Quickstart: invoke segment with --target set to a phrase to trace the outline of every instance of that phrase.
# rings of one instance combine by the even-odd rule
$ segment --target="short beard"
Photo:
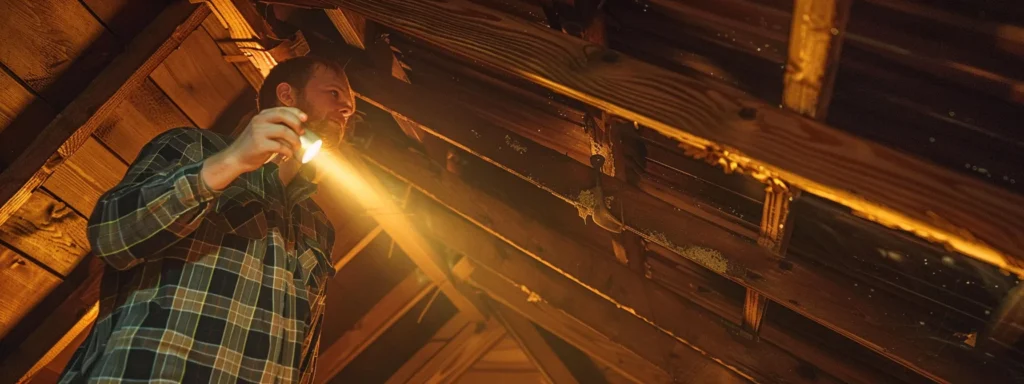
[[[332,150],[340,145],[343,128],[326,117],[308,120],[303,124],[303,128],[310,130],[319,136],[323,143],[322,150]],[[297,96],[296,103],[296,107],[301,110],[308,114],[311,109],[302,92]]]

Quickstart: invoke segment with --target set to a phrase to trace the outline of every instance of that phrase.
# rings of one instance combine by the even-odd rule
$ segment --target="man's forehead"
[[[323,85],[333,85],[343,87],[347,87],[348,85],[347,77],[340,69],[336,69],[321,65],[317,65],[309,79],[310,83],[317,83]]]

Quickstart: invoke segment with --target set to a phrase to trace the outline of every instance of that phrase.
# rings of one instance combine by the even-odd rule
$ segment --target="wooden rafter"
[[[539,369],[547,381],[552,384],[578,384],[578,382],[564,363],[530,321],[517,312],[499,304],[499,308],[494,311],[510,335],[520,346],[529,358]]]
[[[328,382],[357,356],[368,347],[393,324],[404,315],[432,290],[433,286],[418,270],[414,270],[370,309],[354,326],[343,334],[340,339],[329,346],[321,346],[316,379],[318,383]]]
[[[693,257],[691,250],[711,250],[715,258],[694,258],[690,259],[766,296],[771,299],[905,365],[932,377],[973,377],[976,373],[966,366],[944,363],[963,359],[960,351],[941,348],[943,334],[934,329],[935,340],[924,342],[876,322],[863,322],[862,318],[890,319],[892,323],[927,321],[927,314],[909,314],[904,305],[894,298],[876,297],[869,303],[848,291],[853,282],[798,260],[781,263],[768,250],[735,238],[722,230],[646,194],[615,183],[615,179],[605,177],[604,181],[618,201],[625,201],[627,225],[652,243],[662,245],[684,257]],[[591,181],[572,177],[588,171],[571,170],[581,165],[515,134],[464,113],[448,113],[450,107],[434,101],[440,98],[406,84],[357,72],[349,75],[354,87],[364,100],[423,124],[422,129],[526,179],[573,205],[580,204],[571,193]],[[530,162],[513,151],[500,151],[509,136],[528,154]],[[686,244],[703,244],[703,247],[689,248]],[[408,170],[396,172],[408,177]],[[545,164],[538,168],[532,164]]]
[[[764,343],[746,348],[737,346],[730,328],[685,303],[665,289],[615,261],[609,252],[602,257],[597,256],[588,241],[563,232],[577,232],[560,226],[572,226],[575,221],[551,223],[542,222],[522,212],[526,207],[514,207],[473,187],[456,177],[437,177],[425,160],[409,154],[379,138],[374,140],[364,152],[368,159],[394,176],[413,185],[424,194],[448,207],[456,213],[441,209],[419,211],[411,217],[429,217],[436,238],[471,258],[477,258],[479,250],[460,247],[464,242],[483,237],[488,233],[505,241],[500,251],[486,250],[487,254],[497,255],[514,248],[580,285],[576,289],[605,300],[614,308],[623,308],[625,313],[661,332],[683,349],[709,356],[728,369],[757,377],[763,375],[790,376],[795,381],[801,380],[785,368],[801,364],[787,354]],[[482,171],[468,177],[475,184],[483,184],[509,194],[531,196],[522,184],[511,184]],[[530,198],[533,206],[528,208],[571,219],[554,213],[560,211],[564,214],[571,212],[548,197]],[[666,320],[673,318],[693,319],[684,324]],[[477,228],[464,223],[456,215],[475,223]],[[410,203],[412,207],[425,205]]]
[[[210,12],[209,8],[184,2],[174,2],[164,11],[126,47],[125,51],[111,62],[90,84],[81,94],[77,97],[26,146],[22,152],[0,175],[0,223],[5,222],[28,200],[34,190],[45,182],[50,175],[85,143],[92,133],[129,94],[140,87],[150,73],[185,40],[194,29],[198,27]]]
[[[794,8],[791,26],[788,61],[784,78],[783,103],[788,109],[823,122],[827,114],[835,78],[839,65],[839,60],[852,0],[796,0]]]
[[[415,358],[409,360],[408,364],[418,367],[409,379],[400,383],[416,384],[437,383],[452,384],[478,360],[506,336],[506,331],[495,318],[482,322],[468,321],[461,319],[462,315],[456,315],[456,319],[451,320],[462,325],[456,334],[452,337],[435,353],[430,354],[428,359],[421,361]],[[389,379],[388,383],[397,383],[397,375]]]
[[[486,318],[481,311],[482,306],[473,299],[462,294],[449,277],[447,269],[441,256],[404,216],[395,213],[403,211],[393,199],[381,182],[370,170],[361,157],[342,149],[332,158],[336,160],[329,165],[333,169],[328,178],[334,178],[331,182],[346,186],[347,191],[339,187],[331,188],[323,188],[321,192],[337,199],[355,199],[369,215],[373,217],[385,231],[414,262],[446,295],[461,312],[473,319],[481,319]]]
[[[768,106],[759,100],[737,94],[714,98],[698,97],[716,91],[703,82],[605,50],[588,48],[579,40],[465,1],[432,2],[423,0],[409,1],[334,0],[330,1],[410,35],[480,63],[535,82],[644,125],[699,151],[702,157],[716,160],[732,171],[746,171],[759,178],[777,178],[807,192],[833,200],[882,225],[905,230],[954,249],[982,261],[1024,276],[1024,262],[1010,252],[1022,248],[1024,237],[1015,232],[1024,226],[1024,198],[990,185],[899,152]],[[808,138],[823,138],[820,145],[792,145]],[[568,66],[583,65],[585,70]]]

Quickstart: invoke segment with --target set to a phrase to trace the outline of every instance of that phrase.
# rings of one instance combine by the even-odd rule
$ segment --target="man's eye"
[[[339,97],[340,93],[339,92],[335,90],[331,90],[331,95],[336,98]]]

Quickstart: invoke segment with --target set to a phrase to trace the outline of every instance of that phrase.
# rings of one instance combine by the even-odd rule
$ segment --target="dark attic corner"
[[[1024,2],[1011,0],[2,0],[0,9],[0,383],[112,382],[439,383],[1024,383],[1024,130]]]

